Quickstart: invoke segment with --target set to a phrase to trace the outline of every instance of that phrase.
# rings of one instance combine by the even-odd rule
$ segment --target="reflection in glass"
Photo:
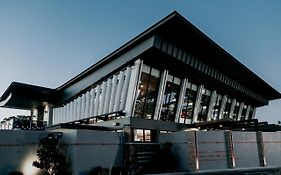
[[[236,102],[234,109],[233,116],[233,120],[237,121],[238,119],[238,115],[240,103],[238,102]]]
[[[152,68],[145,65],[143,65],[139,86],[136,102],[134,114],[135,117],[145,118],[148,119],[152,119],[154,114],[155,106],[157,98],[159,83],[160,71],[157,70]]]
[[[217,98],[214,106],[212,110],[211,119],[212,120],[218,120],[219,116],[219,111],[221,106],[222,100],[222,96],[221,95],[217,95]]]
[[[189,83],[188,82],[187,87],[183,102],[182,110],[180,114],[180,117],[179,122],[182,123],[191,124],[193,112],[194,110],[194,106],[196,101],[197,89],[198,89],[197,85],[196,85]]]
[[[168,75],[168,77],[165,89],[162,106],[160,119],[164,121],[173,121],[175,120],[175,116],[177,105],[179,95],[180,87],[180,79],[170,75]]]
[[[228,98],[226,102],[225,107],[223,114],[223,118],[229,118],[229,115],[231,107],[231,99]]]
[[[202,122],[207,121],[207,117],[208,109],[210,101],[210,94],[211,94],[209,90],[205,89],[203,89],[201,100],[200,106],[200,110],[198,116],[198,121]]]

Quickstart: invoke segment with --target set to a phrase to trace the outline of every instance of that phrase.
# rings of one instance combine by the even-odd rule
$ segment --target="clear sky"
[[[173,11],[176,10],[227,51],[276,89],[281,92],[281,0],[275,0],[170,0],[150,0],[134,1],[124,0],[120,1],[114,0],[25,0],[0,0],[0,94],[2,95],[12,81],[22,82],[52,88],[56,88],[119,47]],[[257,111],[258,118],[263,121],[267,120],[274,124],[281,119],[281,100],[277,100]],[[0,109],[0,119],[12,115],[15,111]]]

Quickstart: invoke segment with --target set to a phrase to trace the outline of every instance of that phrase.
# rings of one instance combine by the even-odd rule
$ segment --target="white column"
[[[160,120],[160,116],[161,112],[160,113],[162,106],[163,98],[165,90],[166,82],[167,82],[168,72],[167,70],[164,70],[161,76],[160,84],[159,89],[159,90],[156,103],[154,118],[156,120]]]
[[[103,114],[109,113],[109,107],[110,103],[111,91],[112,80],[113,79],[109,78],[106,83],[106,91],[104,103]]]
[[[74,107],[73,104],[74,104],[72,100],[70,103],[70,115],[69,113],[70,117],[70,121],[73,121],[73,117],[74,117],[73,113],[74,109],[73,111]]]
[[[198,120],[198,116],[200,109],[201,101],[203,90],[203,85],[199,85],[201,86],[199,87],[197,93],[196,100],[194,108],[193,117],[192,123],[196,123]]]
[[[109,112],[114,112],[113,109],[114,111],[115,100],[117,88],[117,76],[115,75],[113,75],[112,82],[111,94],[109,108]]]
[[[249,118],[249,114],[251,107],[252,106],[248,105],[247,106],[245,117],[245,120],[248,120]]]
[[[94,112],[95,98],[95,90],[93,87],[90,91],[90,115],[89,113],[90,117],[93,117],[94,116]]]
[[[57,108],[53,108],[53,124],[57,124],[57,115],[58,117],[57,112]]]
[[[229,114],[229,118],[233,119],[233,115],[236,104],[236,99],[233,99],[231,103],[230,111]]]
[[[86,101],[86,97],[85,92],[83,95],[82,93],[81,100],[81,110],[80,114],[81,112],[81,118],[80,116],[81,119],[85,118],[85,111]]]
[[[69,103],[67,103],[65,107],[66,107],[66,113],[65,118],[65,122],[69,122],[70,121],[69,108],[70,110],[69,105]]]
[[[124,71],[120,71],[120,72],[118,76],[118,81],[116,95],[115,100],[114,111],[119,111],[120,103],[121,94],[124,82]]]
[[[207,117],[207,121],[211,121],[212,116],[212,112],[216,102],[217,96],[217,94],[215,90],[213,90],[211,95],[209,104],[208,108]]]
[[[78,109],[78,99],[76,99],[78,98],[74,99],[74,113],[73,111],[74,115],[74,120],[78,120],[78,112],[77,114],[78,110],[77,107]]]
[[[98,115],[104,114],[103,113],[104,104],[105,100],[106,88],[106,82],[103,82],[101,86],[100,102],[98,113]]]
[[[89,118],[90,116],[90,99],[91,101],[90,97],[91,99],[90,91],[87,91],[85,95],[86,100],[85,105],[85,118]]]
[[[237,116],[237,120],[240,121],[241,120],[241,116],[244,106],[244,102],[241,102],[239,108],[238,115]]]
[[[77,99],[77,118],[78,120],[81,119],[81,112],[82,102],[82,98],[80,95]]]
[[[62,113],[62,107],[59,107],[58,110],[58,114],[59,112],[58,117],[58,123],[61,123]]]
[[[127,68],[125,72],[125,78],[124,85],[122,89],[121,98],[121,102],[119,110],[120,110],[124,111],[125,109],[126,98],[127,96],[129,84],[130,81],[131,67],[127,67]]]
[[[225,94],[222,98],[221,106],[220,107],[218,119],[222,119],[223,118],[223,114],[226,104],[227,100],[227,96]]]
[[[182,81],[182,83],[180,91],[178,103],[176,111],[175,122],[177,122],[178,123],[180,118],[180,114],[182,110],[184,98],[185,97],[186,89],[188,81],[186,78]]]
[[[100,85],[97,85],[96,89],[95,104],[94,112],[94,116],[97,116],[98,114],[99,105],[100,101]]]
[[[128,87],[127,97],[126,99],[125,110],[126,116],[132,116],[134,107],[135,106],[135,102],[137,97],[136,98],[137,93],[136,93],[138,89],[138,84],[140,75],[139,74],[141,68],[142,62],[141,60],[136,60],[138,61],[135,61],[134,65],[131,70],[130,79]]]

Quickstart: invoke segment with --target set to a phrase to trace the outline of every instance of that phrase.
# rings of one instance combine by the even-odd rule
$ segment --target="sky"
[[[72,78],[128,41],[167,15],[176,10],[208,36],[242,63],[281,93],[281,57],[281,0],[275,0],[184,0],[148,0],[136,1],[124,0],[120,1],[112,0],[8,0],[0,0],[0,94],[2,95],[9,85],[14,81],[53,88],[56,88]],[[281,119],[281,100],[270,101],[268,106],[258,109],[256,115],[260,121],[267,121],[274,123]],[[0,120],[15,114],[30,114],[26,111],[18,111],[0,108]]]

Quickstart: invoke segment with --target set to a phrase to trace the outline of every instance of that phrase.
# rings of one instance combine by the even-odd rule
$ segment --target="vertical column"
[[[73,104],[74,108],[74,112],[73,110],[74,115],[73,119],[76,120],[78,120],[78,112],[77,114],[78,110],[77,112],[78,104],[78,99],[76,99],[78,98],[74,99],[74,106]]]
[[[70,107],[69,109],[69,103],[67,103],[65,107],[66,108],[65,121],[65,122],[69,122],[70,120],[70,119],[69,116],[70,118],[69,111]]]
[[[85,108],[86,98],[85,94],[82,94],[81,97],[81,104],[80,119],[86,118],[85,117]]]
[[[124,85],[122,89],[121,98],[121,102],[119,110],[120,110],[124,111],[125,107],[126,99],[128,91],[129,83],[130,81],[131,67],[127,67],[127,68],[125,72],[125,76]]]
[[[137,94],[139,78],[140,78],[140,72],[142,64],[142,62],[141,60],[137,60],[136,62],[135,60],[134,66],[133,66],[131,71],[129,84],[128,86],[126,102],[125,107],[126,116],[131,116],[133,113],[134,108]]]
[[[115,75],[113,75],[112,82],[111,94],[109,108],[109,112],[115,112],[113,111],[114,109],[115,99],[116,95],[117,85],[117,76]]]
[[[246,113],[245,116],[245,120],[249,120],[249,114],[251,107],[251,105],[247,105]]]
[[[53,123],[51,124],[57,124],[57,108],[53,108]]]
[[[227,100],[227,96],[225,94],[222,98],[221,106],[220,107],[218,119],[222,119],[223,118],[223,114],[226,104]]]
[[[80,95],[77,99],[77,119],[80,120],[81,118],[81,112],[82,102],[82,98]]]
[[[98,86],[94,89],[96,89],[95,104],[94,112],[94,116],[97,116],[98,114],[99,104],[100,100],[100,96],[101,86],[100,85],[96,85]]]
[[[69,113],[70,117],[70,121],[73,121],[73,117],[74,117],[73,113],[74,109],[73,111],[74,107],[73,105],[74,103],[72,100],[70,103],[70,115]]]
[[[120,102],[121,94],[124,82],[124,71],[120,71],[119,75],[118,76],[118,82],[116,94],[115,100],[114,111],[118,111],[120,108]]]
[[[263,133],[259,131],[257,132],[256,133],[257,143],[258,151],[260,166],[263,167],[267,165],[265,154],[264,143],[263,137]]]
[[[236,99],[232,99],[231,105],[230,109],[229,118],[233,119],[233,115],[236,103]]]
[[[233,136],[231,131],[225,131],[224,134],[225,134],[225,138],[226,150],[227,160],[228,168],[234,168],[236,167],[235,156],[234,149]]]
[[[95,90],[93,87],[90,91],[90,115],[89,113],[90,117],[92,117],[94,116],[95,100]]]
[[[241,102],[239,108],[238,115],[237,116],[237,120],[240,121],[241,120],[241,116],[244,106],[244,102]]]
[[[103,112],[104,114],[109,113],[109,107],[110,103],[111,91],[112,80],[111,78],[107,80],[106,86],[106,90],[105,99]]]
[[[85,118],[89,118],[90,117],[89,113],[90,115],[90,91],[87,91],[85,95],[86,100],[85,103]]]
[[[210,99],[208,110],[207,115],[207,121],[211,121],[212,116],[212,112],[216,102],[217,96],[217,94],[215,90],[213,91],[212,92]]]
[[[178,103],[176,111],[175,122],[179,123],[177,122],[179,122],[180,114],[182,110],[183,103],[186,91],[187,82],[188,82],[187,78],[185,78],[182,82],[181,88],[180,91]]]
[[[106,82],[103,82],[101,86],[100,101],[99,110],[98,111],[98,115],[99,115],[103,114],[103,110],[105,98],[106,90]]]
[[[168,72],[167,70],[164,70],[161,77],[160,83],[159,90],[156,103],[155,112],[154,119],[160,120],[160,113],[162,106],[163,98],[165,90],[166,82],[167,82]]]
[[[197,93],[196,100],[194,108],[193,117],[192,123],[196,123],[198,119],[198,116],[200,108],[203,89],[203,85],[201,85],[198,89]]]

